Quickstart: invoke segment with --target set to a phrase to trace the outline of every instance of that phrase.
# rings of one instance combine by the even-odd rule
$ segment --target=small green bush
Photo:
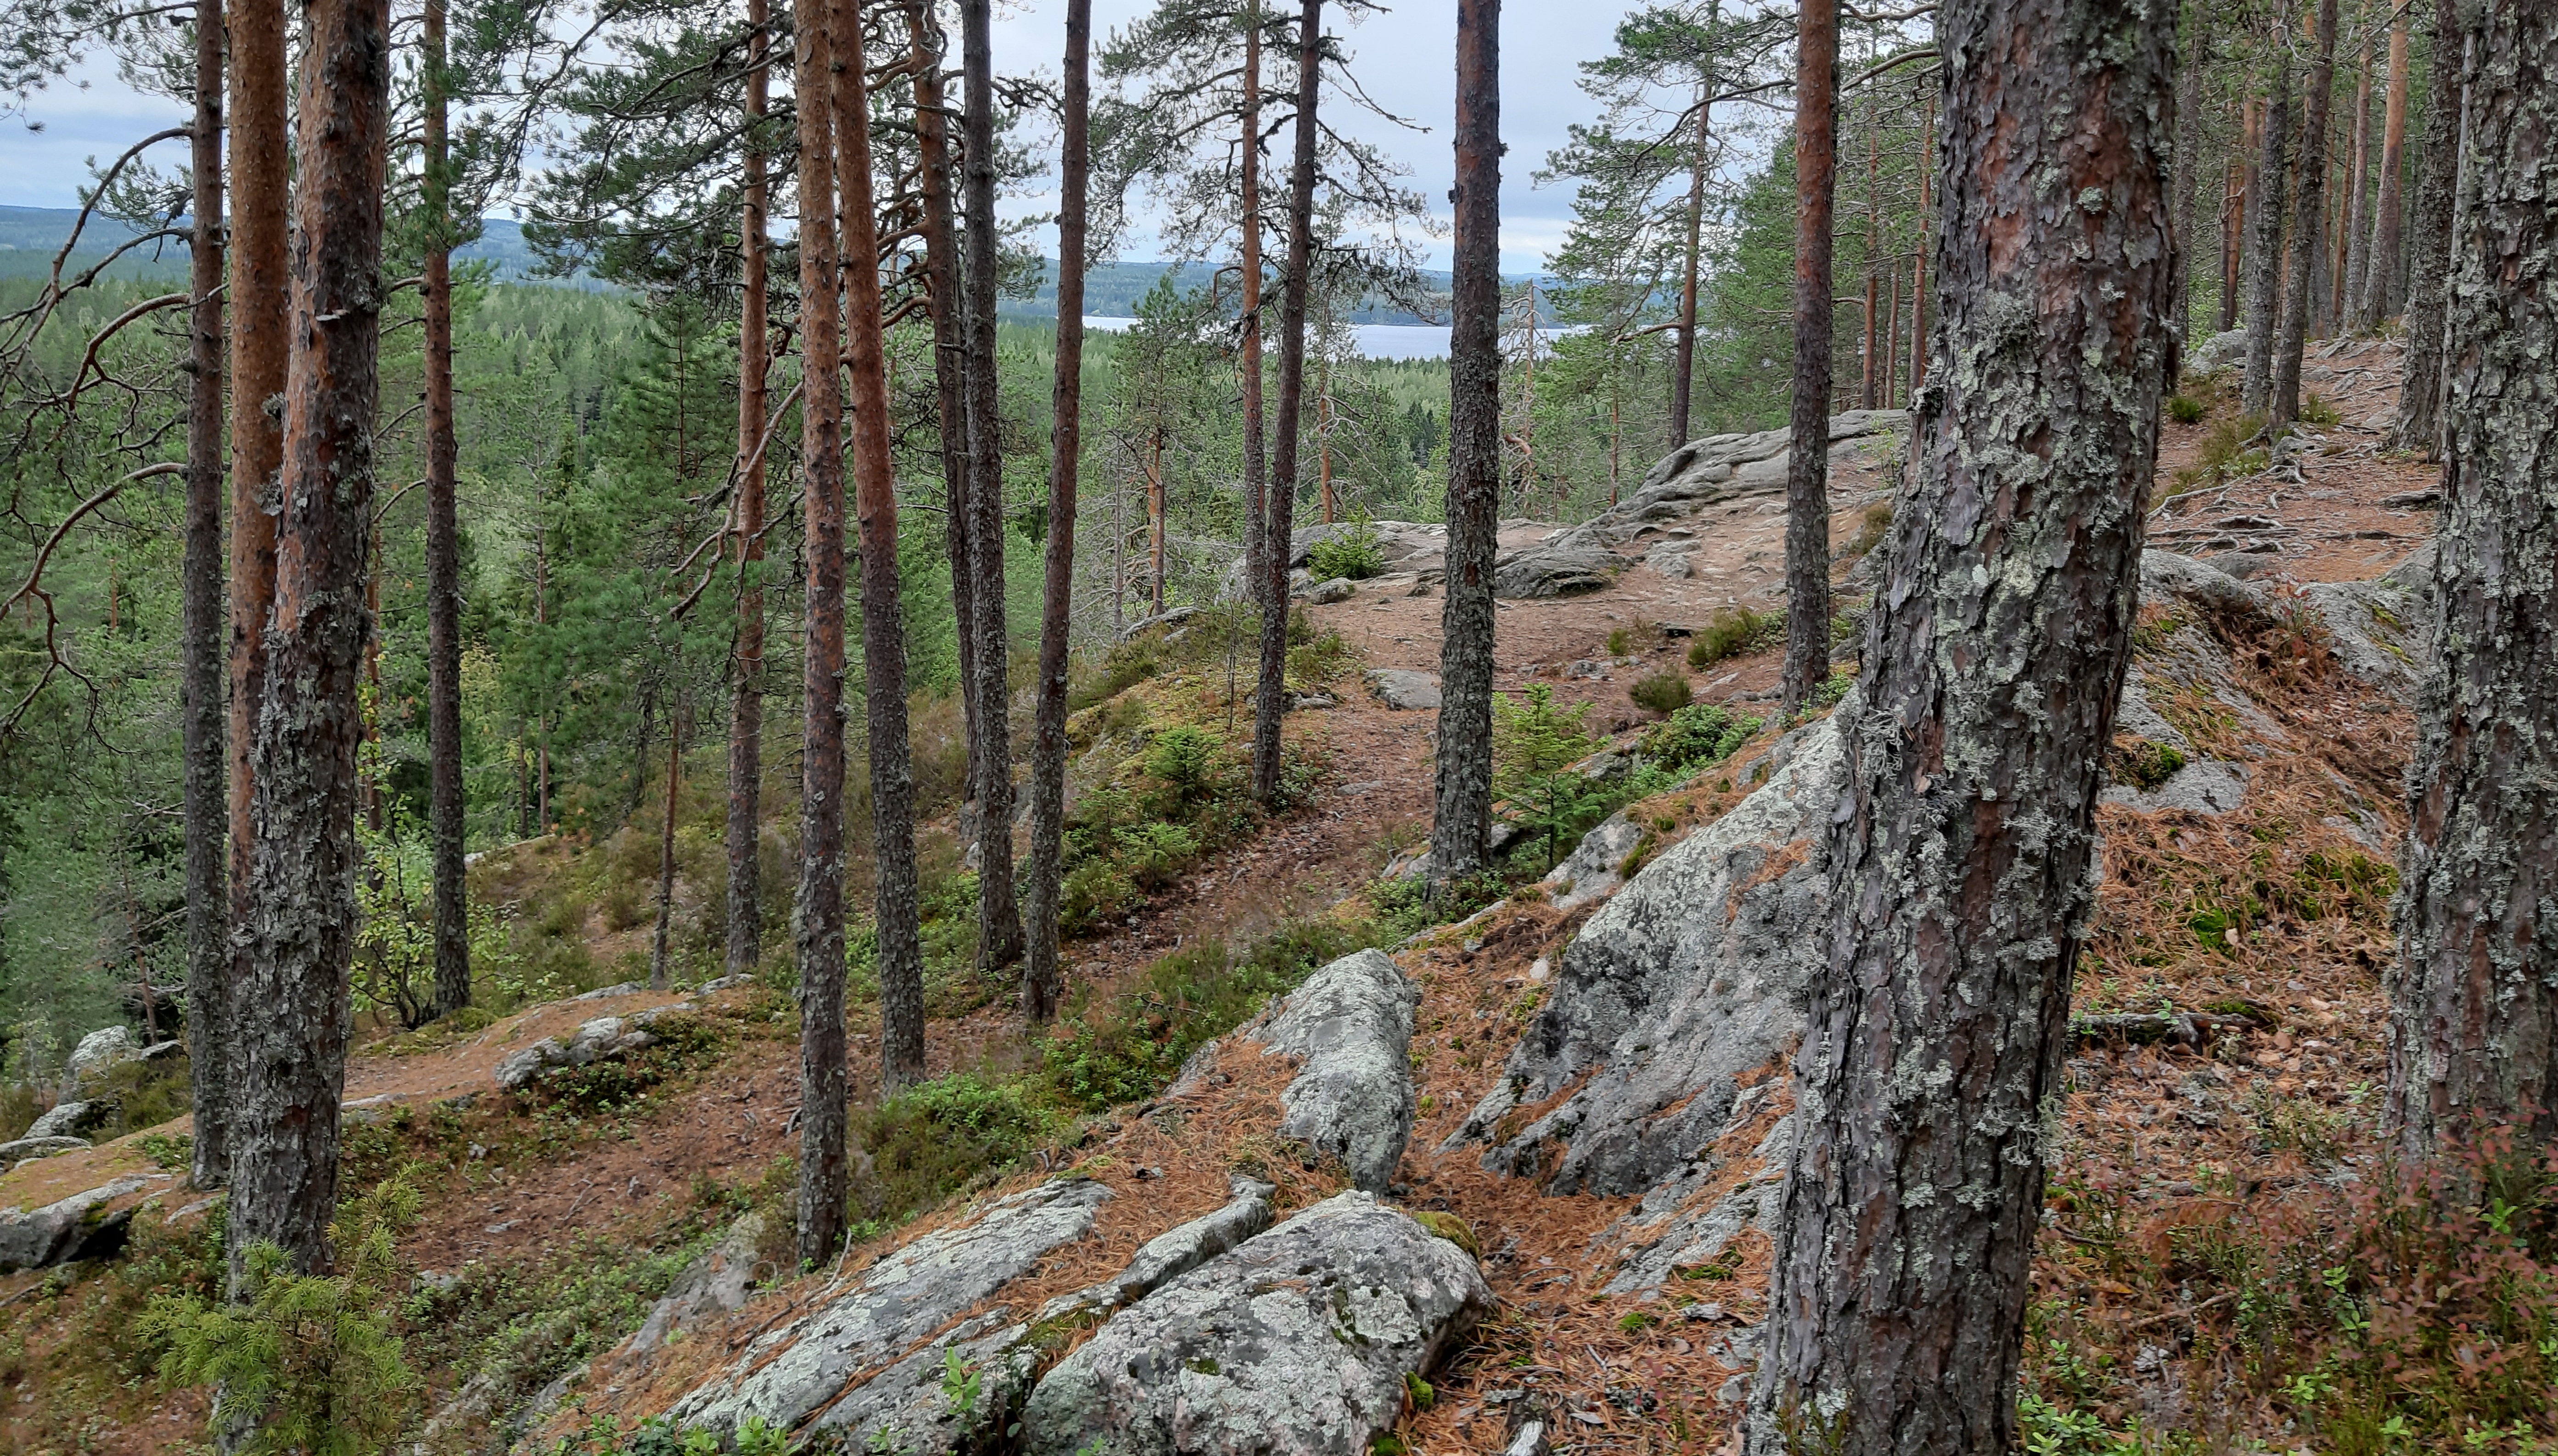
[[[1654,714],[1667,715],[1689,705],[1693,696],[1691,687],[1685,675],[1675,671],[1665,671],[1642,678],[1629,690],[1629,696],[1635,705]]]
[[[1690,667],[1700,669],[1727,658],[1751,654],[1783,643],[1785,630],[1785,614],[1782,609],[1765,615],[1746,608],[1717,609],[1705,626],[1697,631],[1687,654]]]
[[[2313,391],[2305,395],[2300,407],[2299,416],[2302,423],[2322,427],[2333,426],[2341,422],[2341,415],[2332,403]]]
[[[1056,1131],[1060,1121],[1055,1113],[1031,1097],[1035,1089],[1020,1080],[990,1080],[964,1071],[925,1082],[880,1105],[855,1113],[852,1140],[870,1155],[854,1193],[864,1218],[891,1222],[941,1200],[989,1174],[997,1174],[1019,1162]]]
[[[1364,580],[1381,575],[1386,566],[1379,532],[1362,516],[1342,529],[1315,542],[1310,551],[1309,567],[1312,578],[1316,583],[1335,579]]]
[[[2170,397],[2168,404],[2168,413],[2175,422],[2188,425],[2199,423],[2203,417],[2206,411],[2203,402],[2181,393]]]
[[[1622,656],[1629,653],[1633,646],[1633,635],[1629,629],[1622,627],[1611,629],[1605,641],[1608,653],[1614,656]]]
[[[1762,725],[1759,719],[1733,716],[1728,710],[1713,705],[1695,704],[1677,710],[1664,722],[1646,730],[1638,745],[1646,765],[1681,772],[1720,760],[1738,749]]]
[[[2145,739],[2135,739],[2128,747],[2118,747],[2112,752],[2110,766],[2113,779],[2147,792],[2158,788],[2185,766],[2185,756],[2175,747]]]
[[[1143,762],[1146,770],[1184,801],[1202,792],[1208,785],[1216,765],[1222,745],[1217,737],[1204,728],[1182,724],[1159,732],[1145,750]]]

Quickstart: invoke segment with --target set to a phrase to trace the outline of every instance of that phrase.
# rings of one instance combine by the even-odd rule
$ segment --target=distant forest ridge
[[[0,278],[42,276],[72,226],[77,209],[0,205]],[[1186,290],[1207,285],[1215,270],[1203,263],[1113,262],[1093,268],[1085,280],[1087,315],[1133,318],[1139,301],[1168,273]],[[520,221],[491,217],[483,220],[481,237],[455,253],[457,261],[491,261],[500,279],[593,288],[603,286],[583,277],[564,280],[538,272],[539,260],[524,238]],[[189,252],[183,240],[170,239],[129,255],[109,271],[119,277],[182,271]],[[115,218],[92,213],[73,256],[83,265],[136,235],[136,229]],[[1033,298],[1005,297],[999,311],[1011,319],[1047,319],[1055,317],[1055,261],[1048,259],[1041,288]],[[1373,299],[1350,313],[1351,323],[1391,325],[1445,325],[1444,312],[1429,317]],[[1419,276],[1426,292],[1445,299],[1451,275],[1426,269]],[[1542,286],[1552,281],[1544,275],[1518,274],[1503,277],[1511,285],[1535,278]],[[1552,307],[1540,298],[1541,322],[1552,322]]]

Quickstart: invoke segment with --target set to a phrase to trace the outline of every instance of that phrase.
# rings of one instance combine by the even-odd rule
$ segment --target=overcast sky
[[[1532,189],[1529,178],[1574,121],[1589,119],[1589,102],[1576,88],[1577,63],[1606,53],[1628,0],[1513,0],[1503,17],[1503,131],[1509,145],[1503,168],[1502,267],[1512,272],[1536,269],[1562,236],[1571,201],[1567,188]],[[1366,120],[1356,128],[1411,168],[1413,186],[1444,218],[1453,166],[1454,0],[1404,0],[1392,10],[1344,27],[1338,11],[1327,12],[1352,52],[1354,68],[1378,104],[1429,129],[1413,133]],[[133,93],[117,80],[110,63],[84,66],[85,90],[64,81],[34,96],[26,117],[0,122],[0,203],[74,206],[91,157],[104,161],[152,130],[184,122],[186,109],[171,100]],[[997,66],[1006,72],[1058,71],[1065,0],[998,0]],[[1154,0],[1093,0],[1096,38],[1149,9]],[[172,169],[184,161],[183,142],[171,142],[156,160]],[[1446,266],[1446,239],[1428,240],[1434,266]],[[1140,237],[1125,252],[1133,261],[1155,250]],[[1054,202],[1023,199],[1022,210],[1053,210]],[[25,129],[27,120],[44,123],[41,133]]]

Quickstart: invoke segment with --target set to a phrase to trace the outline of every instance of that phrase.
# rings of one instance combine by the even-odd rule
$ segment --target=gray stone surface
[[[71,1135],[26,1136],[0,1145],[0,1171],[17,1163],[89,1147],[92,1143],[86,1138]]]
[[[72,1096],[113,1066],[140,1058],[144,1048],[128,1027],[111,1025],[85,1034],[67,1060],[65,1085],[67,1096]]]
[[[2429,543],[2381,577],[2367,582],[2307,584],[2301,590],[2328,627],[2339,664],[2355,677],[2412,704],[2433,661],[2432,625],[2437,611],[2433,588],[2437,548]]]
[[[756,1248],[766,1229],[763,1214],[750,1212],[736,1221],[718,1244],[677,1276],[631,1341],[627,1353],[633,1356],[643,1354],[664,1342],[669,1332],[709,1315],[743,1308],[756,1278]]]
[[[654,1044],[657,1038],[647,1028],[664,1015],[691,1009],[690,1002],[677,1002],[625,1016],[603,1016],[584,1021],[566,1041],[548,1036],[500,1058],[493,1073],[499,1089],[513,1091],[529,1086],[542,1072],[557,1067],[590,1065],[597,1061],[624,1057]]]
[[[64,1101],[39,1118],[28,1128],[23,1137],[30,1139],[81,1139],[105,1125],[115,1112],[113,1105],[103,1100]]]
[[[1451,1142],[1492,1142],[1486,1164],[1523,1176],[1543,1168],[1551,1191],[1640,1193],[1689,1160],[1727,1125],[1742,1076],[1785,1053],[1799,1034],[1827,921],[1824,836],[1846,785],[1835,715],[1806,728],[1766,784],[1730,811],[1652,860],[1591,918],[1564,956],[1549,1003],[1515,1049],[1500,1080]],[[1503,1125],[1512,1110],[1545,1100],[1587,1075],[1573,1095],[1523,1127]],[[1837,714],[1858,712],[1853,694]]]
[[[1570,854],[1544,876],[1551,902],[1559,908],[1570,908],[1616,891],[1624,882],[1617,868],[1643,839],[1643,830],[1620,811],[1590,831]]]
[[[2244,765],[2223,760],[2202,759],[2187,763],[2152,791],[2127,784],[2111,784],[2100,793],[2100,802],[2129,807],[2143,812],[2184,811],[2213,816],[2223,815],[2239,807],[2246,793],[2247,771]]]
[[[1316,1150],[1340,1156],[1357,1187],[1381,1194],[1391,1183],[1410,1132],[1416,1105],[1408,1049],[1420,993],[1385,955],[1370,949],[1340,959],[1319,970],[1243,1035],[1271,1051],[1302,1058],[1297,1076],[1280,1095],[1285,1115],[1277,1131]]]
[[[725,1433],[751,1415],[793,1428],[835,1400],[861,1373],[897,1363],[957,1316],[1035,1267],[1050,1252],[1086,1234],[1109,1193],[1106,1187],[1089,1179],[1062,1177],[997,1201],[969,1221],[924,1235],[845,1281],[846,1287],[819,1310],[757,1338],[736,1362],[681,1398],[667,1413],[678,1423]]]
[[[1309,603],[1318,605],[1331,604],[1346,600],[1357,594],[1357,583],[1346,578],[1333,578],[1324,581],[1311,583],[1298,594]]]
[[[1612,551],[1598,545],[1555,545],[1547,544],[1505,554],[1494,566],[1494,596],[1501,598],[1528,599],[1576,596],[1606,590],[1628,563]]]
[[[1007,1426],[1034,1385],[1040,1354],[1029,1338],[1033,1326],[1013,1320],[1011,1307],[999,1304],[931,1339],[900,1361],[851,1390],[808,1424],[811,1432],[842,1432],[844,1451],[892,1456],[918,1456],[974,1449]],[[953,1355],[974,1380],[953,1390],[945,1386],[945,1372]]]
[[[2205,337],[2186,354],[2182,372],[2190,377],[2212,373],[2240,362],[2245,356],[2245,331],[2239,328]]]
[[[1407,1374],[1426,1376],[1457,1348],[1494,1300],[1472,1257],[1364,1193],[1346,1191],[1176,1279],[1114,1317],[1039,1382],[1022,1415],[1026,1456],[1069,1456],[1093,1447],[1123,1456],[1358,1456],[1401,1415]]]
[[[1441,687],[1436,675],[1416,670],[1396,669],[1371,669],[1365,675],[1366,682],[1382,703],[1391,710],[1412,711],[1436,711],[1441,705]]]
[[[33,1211],[0,1207],[0,1273],[51,1266],[85,1258],[108,1257],[121,1249],[132,1212],[131,1207],[109,1211],[106,1205],[160,1180],[150,1175],[128,1175]]]
[[[1231,1250],[1270,1227],[1274,1185],[1239,1174],[1229,1174],[1229,1203],[1208,1214],[1178,1226],[1141,1247],[1124,1269],[1114,1277],[1048,1301],[1035,1316],[1035,1323],[1107,1312],[1134,1302],[1166,1281]]]

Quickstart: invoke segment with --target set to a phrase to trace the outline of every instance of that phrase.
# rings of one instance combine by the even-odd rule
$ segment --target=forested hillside
[[[0,1443],[27,1452],[622,1456],[1181,1453],[2539,1453],[2558,1448],[2558,372],[2553,372],[2558,26],[2530,3],[1954,1],[1897,11],[1703,0],[1594,10],[1568,66],[1539,15],[1460,0],[1453,18],[1319,1],[800,0],[557,8],[513,0],[0,0],[0,109],[28,117],[101,75],[166,126],[90,163],[76,208],[0,207]],[[1428,325],[1445,357],[1371,357],[1380,327]],[[1412,66],[1455,76],[1430,115],[1400,114]]]

